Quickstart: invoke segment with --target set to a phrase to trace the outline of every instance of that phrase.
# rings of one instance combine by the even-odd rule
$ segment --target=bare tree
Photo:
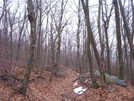
[[[134,36],[134,7],[133,0],[131,0],[131,4],[132,12],[132,40]]]
[[[14,23],[15,23],[16,15],[19,7],[19,4],[18,7],[16,9],[12,14],[10,10],[7,12],[9,17],[9,26],[10,26],[10,59],[11,59],[11,63],[13,59],[13,27],[14,27]],[[12,64],[12,63],[11,64]]]
[[[18,60],[20,56],[19,54],[20,54],[21,45],[21,41],[23,32],[25,26],[26,20],[26,12],[25,12],[23,20],[24,20],[21,26],[21,23],[18,22],[19,30],[19,38],[17,47],[16,60]]]
[[[102,0],[99,0],[99,4],[98,13],[98,28],[99,38],[101,49],[101,55],[100,66],[103,70],[102,73],[103,71],[103,75],[104,73],[105,68],[104,70],[105,67],[104,56],[105,45],[104,40],[104,35],[105,34],[101,33],[101,14],[102,4]],[[105,80],[105,79],[104,78],[104,80]]]
[[[2,18],[3,18],[4,14],[4,9],[5,1],[3,0],[3,7],[0,7],[2,10],[2,12],[0,16],[0,22]]]
[[[131,0],[131,4],[132,14],[132,35],[131,33],[132,36],[131,37],[133,43],[134,33],[134,7],[133,0]],[[134,77],[133,70],[134,72],[133,67],[132,65],[130,68],[131,73],[130,71],[131,77],[131,84],[134,85]],[[131,60],[133,61],[132,58]],[[131,61],[131,63],[132,63],[132,62]]]
[[[35,48],[36,44],[36,23],[35,10],[33,5],[33,1],[31,0],[27,0],[27,5],[28,15],[28,19],[30,23],[30,36],[31,34],[30,39],[30,45],[28,57],[28,60],[25,73],[23,80],[22,85],[20,89],[20,92],[24,95],[26,95],[26,93],[29,81],[31,69],[33,68],[33,66],[34,60],[33,62],[34,58],[34,53],[36,46]]]
[[[37,26],[38,31],[37,29],[38,37],[37,50],[37,55],[36,53],[37,57],[36,55],[36,62],[35,60],[36,64],[35,62],[35,67],[39,67],[40,66],[41,56],[40,57],[41,49],[41,36],[44,37],[40,34],[42,34],[42,15],[43,17],[42,12],[43,14],[42,9],[42,0],[36,1],[37,3],[37,10],[40,10],[38,11],[39,13],[39,18],[38,16],[39,20],[38,22],[39,24]]]
[[[94,88],[98,88],[99,86],[96,81],[95,78],[93,71],[93,59],[91,54],[90,45],[90,41],[91,43],[91,44],[93,47],[95,51],[95,53],[98,59],[99,59],[99,55],[97,50],[96,47],[95,41],[93,35],[93,34],[90,23],[89,14],[88,4],[88,0],[85,1],[87,2],[85,2],[82,0],[81,1],[83,8],[85,16],[86,22],[87,26],[86,24],[87,27],[88,37],[87,50],[88,54],[87,52],[88,56],[88,57],[90,68],[91,77],[93,85]],[[99,67],[100,65],[99,61],[101,60],[97,60]]]
[[[116,27],[117,41],[117,45],[118,53],[118,57],[119,61],[118,59],[119,63],[119,79],[123,79],[122,80],[124,79],[124,75],[123,71],[124,73],[123,68],[123,57],[122,53],[123,55],[122,48],[121,36],[120,27],[120,22],[119,13],[119,9],[117,0],[113,0],[113,2],[115,9],[115,15],[116,23]]]
[[[77,40],[77,52],[76,65],[76,71],[82,73],[82,69],[80,61],[80,26],[81,22],[80,9],[81,9],[80,6],[81,8],[80,4],[80,0],[79,1],[79,2],[78,6],[79,4],[78,9],[78,26],[76,38]]]
[[[107,55],[107,63],[108,73],[111,74],[111,70],[110,69],[111,67],[110,62],[111,64],[110,57],[110,53],[109,40],[108,31],[110,19],[113,8],[113,5],[108,16],[108,6],[106,2],[106,0],[104,0],[104,6],[102,6],[102,20],[104,24],[104,29],[105,35],[106,39],[105,37],[106,41],[106,45]],[[104,11],[105,11],[105,12],[104,13]]]
[[[59,23],[56,22],[55,25],[57,33],[58,43],[57,41],[58,46],[57,44],[57,48],[56,52],[57,50],[56,55],[56,61],[54,65],[54,68],[57,69],[56,71],[58,71],[58,70],[57,66],[58,68],[60,60],[61,46],[61,37],[62,39],[61,35],[63,30],[67,23],[66,22],[63,24],[62,25],[63,21],[63,16],[64,12],[67,2],[68,1],[62,0],[61,3],[61,8],[59,20]]]
[[[51,23],[50,27],[51,26],[50,30],[51,30],[50,38],[51,42],[51,61],[52,69],[55,70],[54,66],[55,62],[55,45],[56,37],[54,40],[54,34],[52,25],[52,21]],[[49,81],[51,82],[54,74],[53,73],[52,71],[51,76]]]
[[[2,8],[2,12],[0,16],[0,23],[1,21],[4,16],[4,7],[5,3],[4,0],[3,1],[3,7],[0,7],[1,10]],[[0,42],[1,44],[0,45],[2,46],[2,32],[0,28]]]
[[[3,29],[4,33],[3,31],[4,35],[4,44],[5,48],[4,46],[5,52],[5,56],[7,60],[9,57],[9,53],[8,49],[7,49],[9,45],[8,34],[8,13],[6,12],[8,12],[10,8],[9,5],[11,3],[5,0],[4,3],[4,9],[3,7],[4,11],[4,31]]]

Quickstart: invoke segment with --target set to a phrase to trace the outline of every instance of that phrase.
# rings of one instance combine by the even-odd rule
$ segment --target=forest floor
[[[10,84],[10,80],[8,80],[0,78],[0,101],[134,101],[134,86],[128,85],[127,87],[123,87],[118,85],[112,84],[108,85],[106,88],[102,88],[94,89],[92,87],[88,88],[85,86],[84,86],[76,80],[75,82],[71,82],[74,81],[77,77],[78,79],[78,75],[76,72],[69,68],[62,66],[63,70],[64,73],[65,71],[65,79],[63,78],[58,78],[54,77],[51,83],[49,82],[50,72],[43,70],[42,78],[40,77],[39,76],[39,75],[32,71],[30,79],[29,86],[27,91],[27,95],[24,97],[23,95],[16,93],[15,94],[15,89],[19,88],[21,86],[21,82],[15,82],[15,80],[13,84]],[[14,71],[17,73],[21,71],[25,72],[24,71],[25,68],[21,67],[15,67]],[[86,89],[82,92],[83,91],[80,91],[76,93],[74,92],[77,88],[80,87]],[[19,75],[18,78],[22,79],[23,77],[23,75]]]

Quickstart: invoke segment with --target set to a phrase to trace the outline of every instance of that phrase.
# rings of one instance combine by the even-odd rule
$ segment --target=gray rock
[[[127,85],[124,80],[120,80],[115,76],[110,76],[112,77],[108,78],[117,84],[122,86],[126,86]]]
[[[94,73],[94,75],[100,76],[100,72],[97,70],[95,70]]]

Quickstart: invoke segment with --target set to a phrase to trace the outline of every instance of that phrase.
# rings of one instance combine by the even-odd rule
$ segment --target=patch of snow
[[[75,74],[79,76],[81,74],[77,73]]]
[[[87,80],[86,80],[85,83],[89,81]]]
[[[79,83],[75,82],[73,85],[73,87],[77,85]]]
[[[77,88],[76,89],[75,87],[74,92],[80,95],[81,94],[87,90],[87,88],[83,89],[85,88],[79,87]]]

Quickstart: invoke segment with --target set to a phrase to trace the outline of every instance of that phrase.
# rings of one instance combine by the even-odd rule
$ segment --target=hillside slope
[[[38,75],[33,72],[32,71],[31,76],[29,86],[27,93],[27,96],[25,97],[20,94],[15,93],[15,90],[11,89],[15,87],[7,85],[10,83],[6,80],[1,80],[2,83],[0,85],[0,101],[133,101],[134,99],[134,87],[132,86],[127,86],[126,88],[121,86],[115,85],[113,84],[108,86],[104,89],[100,88],[96,90],[92,88],[87,88],[87,87],[82,85],[78,80],[74,82],[71,81],[76,80],[74,79],[78,78],[78,75],[71,69],[63,66],[64,69],[63,70],[65,73],[65,79],[61,78],[58,78],[54,77],[52,82],[50,83],[49,81],[50,73],[46,71],[44,71],[43,78],[39,77],[38,76]],[[82,87],[87,89],[86,90],[82,92],[80,91],[76,93],[75,94],[74,89]],[[16,88],[20,86],[22,84],[20,83],[15,83]],[[19,77],[22,78],[23,78],[23,76]],[[19,70],[21,70],[20,68]]]

